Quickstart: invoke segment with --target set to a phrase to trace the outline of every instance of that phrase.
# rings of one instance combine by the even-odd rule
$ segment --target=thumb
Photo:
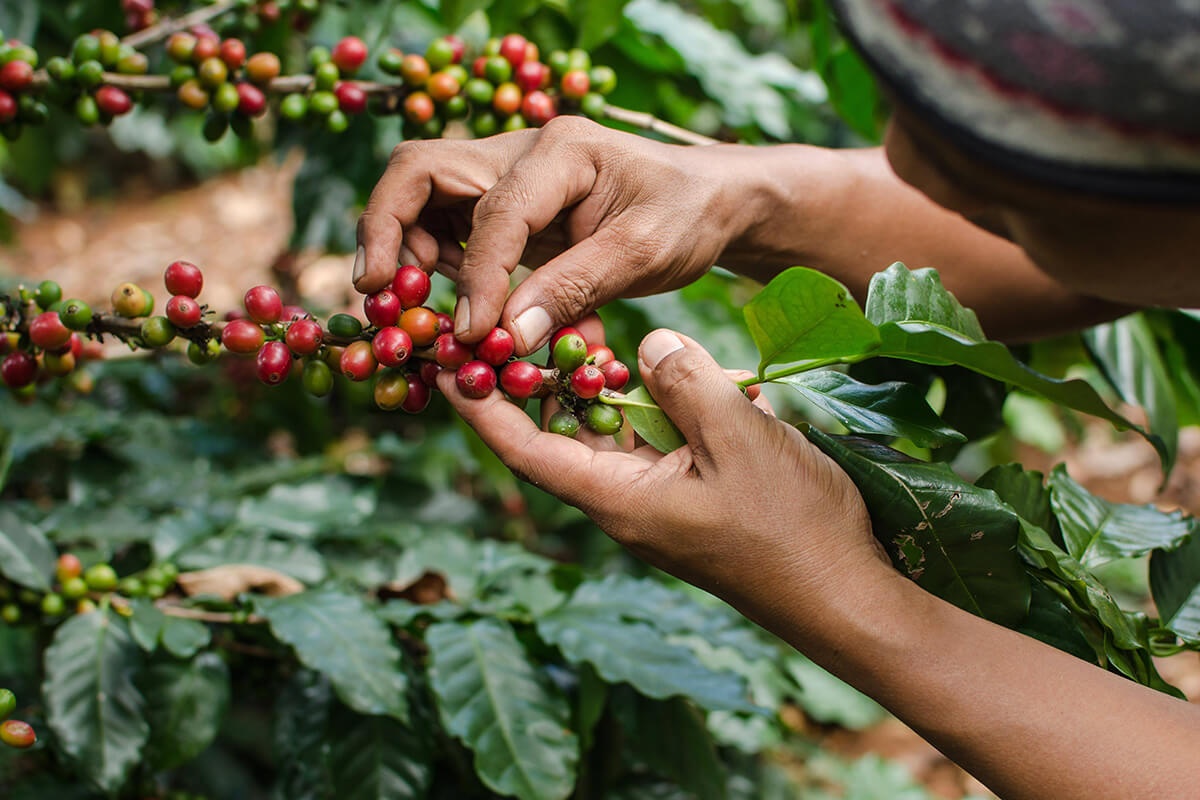
[[[677,426],[690,445],[696,462],[720,463],[738,441],[745,442],[745,426],[758,424],[756,419],[764,416],[753,407],[750,400],[707,351],[690,338],[661,328],[644,338],[639,349],[638,361],[641,374],[647,388],[658,404]]]

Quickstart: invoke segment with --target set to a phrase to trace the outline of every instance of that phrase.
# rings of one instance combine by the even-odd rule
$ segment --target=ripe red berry
[[[0,67],[0,87],[13,92],[18,92],[27,88],[32,84],[34,76],[34,67],[29,63],[22,60],[12,60]]]
[[[384,289],[374,294],[368,295],[364,300],[364,313],[372,325],[383,327],[395,325],[399,317],[401,309],[400,299],[388,289]]]
[[[549,75],[549,67],[537,61],[525,61],[514,71],[514,80],[523,91],[527,93],[537,90],[543,87]]]
[[[261,285],[249,289],[244,296],[244,306],[250,318],[261,324],[272,324],[281,320],[283,304],[276,290],[268,286]]]
[[[488,61],[488,56],[479,56],[473,61],[471,70],[473,77],[480,78],[484,78],[486,73],[486,65]]]
[[[323,338],[323,332],[320,324],[314,320],[305,318],[293,321],[289,326],[285,336],[287,347],[295,354],[301,356],[311,355],[320,348]]]
[[[475,399],[481,399],[488,396],[495,390],[497,383],[497,376],[492,366],[481,361],[470,361],[459,368],[456,374],[456,383],[460,392],[467,397]]]
[[[272,341],[265,344],[258,352],[256,362],[258,378],[265,384],[274,386],[283,382],[289,375],[292,364],[292,356],[287,346],[283,342]]]
[[[578,100],[584,97],[590,89],[590,79],[588,73],[583,70],[573,70],[568,72],[563,76],[561,84],[562,92],[565,97]]]
[[[611,361],[615,360],[615,355],[611,349],[604,345],[589,345],[586,352],[587,356],[595,365],[599,367]]]
[[[431,309],[421,307],[407,309],[400,315],[399,324],[411,337],[415,346],[422,347],[432,345],[437,338],[439,330],[437,316]]]
[[[570,385],[573,392],[582,399],[591,399],[599,395],[605,387],[605,377],[600,368],[590,364],[586,364],[573,371],[570,378]]]
[[[24,351],[16,351],[8,355],[0,364],[0,377],[9,388],[16,389],[26,386],[32,383],[37,374],[38,367],[36,359],[30,354]]]
[[[195,46],[192,51],[192,62],[198,65],[207,60],[218,57],[220,47],[219,38],[214,34],[210,35],[209,34],[197,35]]]
[[[241,68],[246,61],[247,54],[245,45],[240,39],[230,38],[223,41],[220,46],[219,53],[219,57],[227,66],[231,72]]]
[[[9,720],[0,725],[0,740],[7,746],[18,749],[26,749],[34,745],[37,739],[34,729],[27,723],[16,720]]]
[[[541,127],[558,114],[553,99],[543,91],[535,90],[526,95],[522,102],[521,109],[522,114],[528,122],[536,127]]]
[[[502,38],[500,45],[499,55],[508,60],[513,67],[519,66],[526,60],[527,52],[527,40],[519,34],[509,34]]]
[[[441,368],[436,362],[430,361],[422,361],[419,370],[419,375],[422,381],[432,390],[437,388],[437,375],[441,372]]]
[[[61,555],[58,559],[56,567],[56,575],[60,583],[65,583],[68,579],[79,577],[83,571],[82,563],[76,555],[70,553],[66,553]]]
[[[451,34],[444,37],[444,41],[451,45],[452,51],[452,63],[461,63],[465,53],[465,43],[462,38],[454,34]]]
[[[432,392],[430,386],[414,373],[406,376],[408,384],[408,391],[407,396],[401,406],[403,410],[409,413],[419,413],[427,407],[430,401]]]
[[[261,327],[250,320],[244,319],[236,319],[227,323],[222,330],[220,335],[221,343],[226,349],[233,353],[246,355],[255,353],[262,347],[265,336]]]
[[[539,393],[543,386],[543,377],[541,369],[531,362],[525,361],[514,361],[503,367],[499,375],[500,384],[506,393],[515,398],[522,399],[531,397]]]
[[[66,347],[66,351],[73,355],[77,360],[82,358],[84,349],[84,344],[82,339],[78,334],[73,332]]]
[[[457,369],[475,358],[471,346],[463,343],[455,337],[453,333],[443,333],[438,336],[433,345],[434,353],[437,363],[442,367],[449,369]]]
[[[194,264],[184,261],[175,261],[167,267],[164,274],[164,281],[167,291],[173,295],[183,295],[194,298],[200,293],[203,285],[203,276],[201,270]]]
[[[175,295],[166,303],[165,311],[167,318],[175,325],[180,328],[189,328],[198,324],[201,320],[202,312],[199,303],[191,297],[186,295]]]
[[[417,266],[411,265],[406,265],[398,268],[390,289],[399,299],[403,309],[407,309],[422,306],[429,297],[431,290],[431,281],[429,276]],[[450,330],[449,327],[442,330]]]
[[[435,111],[434,103],[430,95],[422,91],[416,91],[405,98],[404,105],[405,116],[410,122],[420,125],[428,122],[433,118]]]
[[[237,109],[241,114],[251,117],[261,115],[266,109],[267,104],[266,97],[262,90],[250,83],[242,82],[236,85],[239,101]]]
[[[343,74],[351,74],[357,71],[366,61],[368,54],[367,46],[360,37],[348,36],[338,42],[331,52],[331,60]]]
[[[476,346],[476,357],[481,360],[494,366],[503,366],[515,352],[515,341],[509,332],[502,328],[493,328]]]
[[[335,86],[334,93],[338,100],[339,107],[345,114],[360,114],[366,111],[367,105],[367,94],[357,83],[342,81]]]
[[[630,378],[630,371],[627,365],[614,359],[601,365],[600,369],[605,378],[605,387],[615,391],[620,391],[627,385]]]
[[[19,109],[16,99],[6,91],[0,90],[0,124],[8,123],[16,119]]]
[[[453,319],[449,314],[438,312],[436,316],[438,320],[438,330],[441,332],[452,332],[454,329],[454,323]]]
[[[349,379],[355,381],[364,381],[370,378],[376,370],[378,364],[372,350],[372,343],[362,340],[353,342],[347,346],[340,357],[339,366],[342,373]]]
[[[307,319],[312,318],[312,315],[302,307],[294,305],[284,305],[281,319],[286,322],[290,322],[302,319]]]
[[[376,334],[371,343],[372,352],[377,361],[387,367],[398,367],[408,361],[413,350],[414,342],[409,333],[399,327],[384,327]]]
[[[30,324],[29,331],[30,339],[35,346],[50,350],[56,350],[69,342],[71,331],[62,322],[57,312],[47,311],[38,315]]]
[[[94,93],[97,106],[101,112],[114,116],[118,116],[128,113],[132,108],[132,101],[127,93],[115,86],[102,86]]]

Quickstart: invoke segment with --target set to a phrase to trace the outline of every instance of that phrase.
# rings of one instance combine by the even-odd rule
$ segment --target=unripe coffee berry
[[[62,292],[61,287],[57,282],[49,280],[43,280],[34,293],[34,299],[39,308],[45,310],[62,299]]]
[[[316,353],[323,341],[323,332],[319,323],[311,319],[298,319],[290,324],[285,337],[286,345],[295,355],[304,356]]]
[[[587,355],[587,346],[582,336],[577,333],[569,333],[558,338],[552,349],[553,360],[556,367],[565,373],[573,372],[585,362]]]
[[[30,385],[36,377],[38,368],[36,359],[29,353],[22,351],[16,351],[6,356],[0,364],[0,377],[9,388],[16,389]]]
[[[552,352],[555,346],[560,339],[567,335],[572,334],[579,336],[583,338],[579,330],[571,326],[566,326],[559,329],[552,334],[549,340],[549,346]]]
[[[371,324],[380,327],[392,326],[397,323],[401,310],[400,300],[394,293],[386,288],[374,294],[368,295],[364,300],[364,312]]]
[[[177,91],[177,97],[183,105],[194,110],[204,109],[208,105],[210,98],[209,93],[197,79],[190,79],[181,84]]]
[[[363,40],[354,36],[347,36],[338,42],[331,52],[331,61],[345,74],[353,74],[365,63],[368,53],[367,47]]]
[[[341,82],[335,86],[334,93],[338,100],[340,110],[347,114],[360,114],[365,112],[367,108],[367,96],[365,91],[355,83]]]
[[[498,85],[494,93],[492,103],[493,107],[499,114],[507,116],[517,113],[521,106],[523,95],[519,87],[513,83],[507,82]]]
[[[147,315],[153,310],[153,299],[151,295],[136,284],[130,283],[124,283],[117,287],[110,298],[114,309],[121,317],[134,318]]]
[[[605,378],[605,387],[610,390],[619,391],[623,389],[628,383],[630,378],[630,371],[627,365],[619,361],[614,360],[606,362],[599,367]]]
[[[228,119],[225,115],[235,110],[238,106],[240,98],[236,87],[230,83],[222,83],[213,93],[211,102],[214,110],[221,113],[208,116],[204,130],[204,136],[210,141],[218,141],[224,134],[228,127]]]
[[[339,313],[331,316],[327,322],[327,328],[331,335],[336,337],[349,339],[354,338],[360,335],[362,331],[362,323],[352,315],[343,313]]]
[[[411,54],[403,58],[400,73],[404,83],[412,87],[419,87],[424,85],[430,77],[431,67],[423,56],[416,54]]]
[[[485,398],[495,390],[497,383],[497,376],[491,365],[481,361],[471,361],[459,368],[456,374],[456,384],[460,392],[468,398],[479,399]]]
[[[192,363],[198,365],[202,365],[210,363],[220,356],[220,342],[215,339],[209,339],[202,345],[195,342],[189,342],[187,350],[187,356]]]
[[[500,385],[507,394],[515,398],[524,399],[537,395],[543,388],[543,377],[541,369],[534,364],[526,361],[514,361],[504,366],[499,375]]]
[[[177,32],[169,37],[166,44],[166,50],[168,57],[177,62],[182,63],[190,62],[197,40],[194,36],[186,32]]]
[[[439,329],[437,316],[431,309],[421,307],[407,309],[400,315],[399,324],[411,337],[413,344],[419,347],[430,346],[437,338]]]
[[[256,358],[257,373],[259,380],[268,385],[274,386],[284,382],[290,373],[292,362],[292,355],[288,348],[283,342],[272,341],[266,343],[259,351]]]
[[[396,48],[391,48],[380,54],[377,62],[380,70],[389,75],[395,76],[400,74],[404,58],[403,52]]]
[[[65,326],[74,331],[84,331],[93,319],[93,313],[90,307],[81,300],[72,298],[64,303],[58,315]]]
[[[11,690],[7,689],[0,689],[0,720],[6,719],[15,710],[17,702],[15,696]]]
[[[364,381],[368,379],[375,373],[378,363],[372,351],[372,343],[360,340],[352,343],[344,349],[340,359],[340,369],[343,375],[353,381]]]
[[[64,583],[71,578],[79,577],[82,573],[83,569],[82,564],[79,558],[73,554],[66,553],[59,556],[56,563],[56,576],[60,583]]]
[[[588,428],[601,435],[615,435],[623,426],[623,417],[619,409],[613,406],[598,402],[588,406],[584,413],[584,421]]]
[[[432,392],[430,386],[417,375],[409,373],[406,377],[408,384],[408,393],[401,406],[402,410],[413,414],[422,412],[429,404]]]
[[[569,437],[574,438],[578,432],[580,427],[580,422],[573,413],[565,409],[561,409],[552,414],[547,425],[548,430],[552,433]]]
[[[69,599],[77,599],[82,597],[88,593],[88,586],[85,580],[81,577],[74,577],[61,582],[62,595]]]
[[[5,622],[11,625],[19,623],[21,619],[21,610],[19,606],[12,603],[7,603],[0,610],[0,617]]]
[[[426,85],[427,92],[437,103],[444,103],[459,93],[460,85],[453,75],[440,71],[431,76]]]
[[[268,83],[279,75],[281,71],[281,64],[279,58],[274,53],[260,52],[250,57],[246,64],[245,70],[247,78],[254,83],[261,85]]]
[[[74,369],[76,365],[76,357],[69,351],[65,353],[58,353],[46,352],[43,357],[43,365],[46,374],[53,377],[62,377],[71,373]]]
[[[176,335],[176,328],[168,318],[156,315],[145,320],[140,327],[140,336],[146,346],[153,348],[163,347],[173,341]]]
[[[30,340],[35,346],[50,350],[54,350],[68,343],[72,331],[63,324],[57,312],[53,311],[45,311],[40,314],[30,323],[29,332]]]
[[[282,316],[283,304],[276,290],[268,286],[261,285],[249,289],[244,296],[244,306],[250,318],[261,324],[273,324],[279,321]]]
[[[110,565],[101,563],[88,568],[84,574],[84,579],[90,591],[105,592],[113,590],[118,585],[118,578],[116,572]]]
[[[202,61],[197,68],[197,77],[201,84],[211,89],[218,87],[225,83],[229,75],[229,71],[225,64],[218,57],[211,57]]]
[[[41,609],[44,614],[51,617],[56,617],[65,613],[66,608],[64,600],[62,596],[56,593],[49,593],[42,598],[41,605]]]
[[[373,395],[376,406],[383,410],[390,411],[399,409],[408,397],[409,385],[407,378],[402,372],[386,371],[379,374],[374,389]]]
[[[443,333],[438,336],[433,345],[435,359],[440,366],[448,369],[455,370],[474,359],[473,349],[456,338],[453,333]]]
[[[570,379],[570,386],[575,395],[583,399],[591,399],[598,396],[605,386],[605,377],[599,368],[591,364],[586,364],[579,367],[572,372]]]
[[[422,91],[416,91],[406,97],[403,106],[406,119],[415,124],[420,125],[428,122],[433,118],[435,111],[435,105],[430,95]]]
[[[507,330],[497,327],[488,333],[475,347],[476,358],[495,366],[502,366],[512,357],[515,351],[515,343],[513,337]]]
[[[246,319],[239,319],[227,322],[220,334],[221,344],[228,350],[236,354],[246,355],[256,353],[263,345],[265,337],[263,330],[258,324]]]
[[[398,367],[408,361],[413,350],[414,342],[409,333],[400,327],[389,326],[383,328],[376,334],[371,343],[371,349],[374,356],[377,361],[387,367]]]
[[[175,326],[186,329],[195,326],[201,321],[202,311],[198,302],[190,296],[184,295],[175,295],[166,303],[165,312],[167,317]]]
[[[406,265],[398,268],[391,286],[391,290],[399,299],[403,309],[415,308],[423,305],[429,297],[431,290],[431,279],[422,269],[413,265]]]
[[[302,374],[302,382],[306,391],[318,397],[323,397],[331,391],[333,384],[333,376],[332,371],[326,362],[314,359],[307,362],[304,367]]]
[[[36,743],[37,739],[34,729],[27,723],[16,720],[8,720],[0,725],[0,741],[10,747],[17,749],[28,749]]]

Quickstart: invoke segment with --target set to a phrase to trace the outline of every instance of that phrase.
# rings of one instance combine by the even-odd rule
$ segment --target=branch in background
[[[139,47],[159,41],[168,37],[172,34],[189,28],[194,25],[205,23],[214,18],[236,7],[237,3],[233,0],[220,0],[222,1],[176,18],[165,19],[140,31],[130,34],[122,39],[122,43],[135,47]]]
[[[622,122],[672,139],[685,144],[696,145],[707,145],[718,144],[719,140],[697,133],[665,121],[645,112],[641,112],[606,104],[604,108],[604,116],[609,119]]]

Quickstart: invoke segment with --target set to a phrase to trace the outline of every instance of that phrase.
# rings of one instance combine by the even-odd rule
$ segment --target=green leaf
[[[915,461],[885,447],[847,437],[833,437],[809,427],[807,437],[846,471],[862,494],[873,522],[874,531],[897,567],[926,590],[977,615],[1005,625],[1016,624],[1026,615],[1029,599],[1028,579],[1015,550],[1019,528],[1018,517],[989,490],[978,488],[958,477],[946,464]]]
[[[339,706],[335,711],[330,727],[331,746],[329,760],[335,796],[340,800],[417,800],[425,797],[432,780],[433,763],[427,740],[406,726],[389,717],[359,715]]]
[[[114,794],[122,787],[132,767],[140,761],[142,748],[149,736],[149,726],[144,717],[144,699],[131,680],[142,664],[142,653],[130,635],[123,620],[107,609],[71,617],[57,629],[52,643],[45,651],[45,680],[43,688],[48,722],[62,749],[88,780],[107,793]]]
[[[176,657],[188,659],[211,642],[211,630],[204,624],[195,620],[167,616],[160,633],[161,642],[166,650]]]
[[[1063,464],[1051,471],[1049,479],[1052,506],[1060,523],[1067,551],[1086,567],[1094,567],[1117,558],[1141,556],[1157,548],[1171,550],[1196,533],[1200,525],[1195,518],[1184,516],[1181,512],[1165,513],[1151,505],[1141,506],[1113,503],[1093,495],[1069,477]]]
[[[1154,550],[1149,561],[1149,580],[1151,592],[1163,624],[1182,639],[1192,645],[1200,645],[1200,537],[1193,537],[1174,550]]]
[[[333,795],[332,779],[329,773],[328,755],[331,748],[327,728],[334,702],[332,687],[325,676],[313,670],[299,669],[287,680],[276,698],[275,707],[272,756],[277,769],[272,794],[273,800],[325,800]]]
[[[488,9],[495,0],[442,0],[439,4],[442,19],[447,27],[452,30],[461,25],[474,11]]]
[[[785,376],[776,381],[789,385],[817,407],[831,415],[853,433],[882,435],[909,439],[919,446],[934,447],[954,442],[965,442],[966,437],[943,422],[928,404],[922,391],[914,384],[891,382],[875,385],[862,383],[841,372],[828,369]]]
[[[823,724],[834,724],[850,730],[863,730],[885,719],[889,714],[877,702],[855,689],[799,653],[793,653],[786,659],[786,671],[800,688],[800,694],[796,701],[810,717]]]
[[[202,570],[229,564],[247,564],[264,567],[289,575],[306,584],[318,584],[326,575],[325,562],[317,552],[305,542],[276,539],[262,533],[236,532],[223,536],[210,538],[177,554],[174,560],[183,570]]]
[[[360,596],[325,587],[282,598],[258,598],[258,611],[266,617],[275,636],[293,647],[303,664],[328,676],[341,699],[353,709],[368,715],[386,714],[406,722],[408,716],[406,693],[408,681],[400,666],[401,654],[392,640],[390,629],[372,611]]]
[[[1031,584],[1032,591],[1030,609],[1025,619],[1015,628],[1018,632],[1032,637],[1081,659],[1095,663],[1097,659],[1097,653],[1080,629],[1080,622],[1057,593],[1040,580],[1034,580]]]
[[[216,653],[206,652],[189,661],[162,660],[151,665],[137,680],[146,700],[146,715],[151,733],[145,756],[156,771],[174,769],[195,759],[216,739],[225,718],[230,703],[230,686],[229,671],[222,658]]]
[[[500,620],[484,618],[467,624],[451,622],[435,624],[427,630],[426,642],[430,649],[430,682],[445,728],[475,753],[475,769],[485,785],[496,792],[528,800],[558,800],[572,794],[578,753],[577,738],[567,727],[570,712],[565,699],[546,686],[510,627]]]
[[[741,677],[731,672],[716,672],[704,666],[690,650],[670,642],[650,625],[640,619],[642,613],[629,607],[637,604],[637,597],[614,595],[607,581],[592,581],[580,585],[567,603],[536,621],[538,633],[545,641],[558,647],[569,662],[577,664],[590,664],[609,683],[630,683],[642,694],[659,699],[675,696],[688,697],[704,708],[752,711],[757,708],[746,700],[747,690]]]
[[[1044,483],[1044,477],[1041,472],[1026,470],[1018,463],[994,466],[976,481],[976,485],[993,491],[1021,517],[1048,532],[1058,533],[1058,524],[1051,507],[1050,490]]]
[[[1,510],[0,515],[0,574],[17,584],[45,593],[50,590],[55,567],[56,555],[54,547],[40,530],[7,510]]]
[[[274,485],[262,498],[246,498],[238,509],[237,522],[241,528],[266,531],[303,538],[310,538],[322,532],[352,527],[360,523],[374,511],[376,495],[372,487],[358,486],[339,475],[293,485]]]
[[[683,446],[687,443],[683,436],[666,414],[654,403],[653,399],[645,387],[638,387],[625,395],[620,402],[605,401],[623,407],[626,419],[638,435],[654,448],[664,453],[668,453]]]
[[[166,615],[151,601],[144,598],[137,598],[132,601],[133,612],[129,620],[130,631],[133,638],[145,652],[152,653],[157,649],[162,629],[167,620]]]
[[[706,727],[703,715],[693,706],[681,698],[654,700],[640,695],[623,686],[613,693],[614,713],[624,728],[631,743],[631,755],[644,763],[656,774],[671,780],[700,800],[723,800],[727,797],[725,770],[718,756],[714,742]]]
[[[874,325],[866,318],[846,288],[836,280],[818,271],[794,266],[776,276],[745,306],[744,313],[748,328],[760,354],[760,375],[768,365],[862,354],[879,346],[879,336]]]
[[[576,47],[592,50],[612,37],[619,29],[623,19],[624,8],[630,0],[578,0],[568,5],[577,31]]]
[[[910,270],[901,262],[896,262],[883,271],[875,274],[870,281],[865,308],[865,316],[877,326],[900,321],[924,321],[948,328],[976,341],[987,339],[974,312],[966,308],[942,285],[939,273],[933,268]]]

